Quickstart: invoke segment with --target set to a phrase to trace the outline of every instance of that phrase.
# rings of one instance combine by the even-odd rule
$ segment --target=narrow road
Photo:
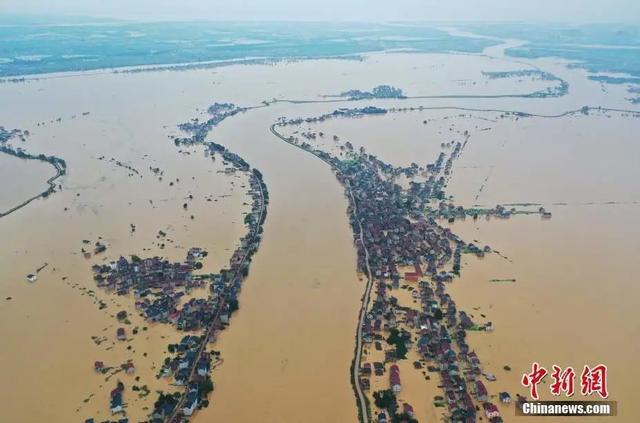
[[[363,298],[359,315],[358,325],[356,335],[356,343],[355,354],[352,368],[354,385],[358,398],[362,423],[369,423],[369,419],[367,403],[364,394],[360,385],[358,376],[361,365],[363,334],[364,323],[370,299],[370,294],[372,289],[373,281],[369,260],[369,254],[365,244],[363,230],[361,222],[357,216],[357,205],[349,184],[347,183],[347,189],[351,198],[353,206],[353,218],[357,221],[359,230],[359,237],[365,256],[365,263],[367,270],[367,284]]]

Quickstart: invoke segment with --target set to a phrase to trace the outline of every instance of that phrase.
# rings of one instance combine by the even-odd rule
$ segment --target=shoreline
[[[341,54],[325,56],[292,56],[279,58],[275,57],[250,57],[190,62],[178,62],[162,64],[135,65],[116,67],[108,67],[85,70],[76,70],[42,73],[0,76],[0,84],[16,84],[42,80],[48,80],[109,74],[132,74],[150,72],[179,72],[210,69],[238,65],[266,65],[280,63],[320,60],[362,60],[363,55],[388,53],[387,49],[378,51],[368,51],[355,54]]]

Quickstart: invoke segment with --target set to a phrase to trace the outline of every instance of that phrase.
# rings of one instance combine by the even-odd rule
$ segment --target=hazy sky
[[[190,19],[197,18],[219,20],[367,20],[374,21],[397,20],[450,21],[552,21],[575,22],[640,22],[640,0],[317,0],[313,1],[303,0],[0,0],[0,14],[37,14],[82,15],[143,19]]]

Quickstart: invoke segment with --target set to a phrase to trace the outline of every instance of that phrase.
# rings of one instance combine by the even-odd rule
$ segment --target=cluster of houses
[[[210,362],[209,357],[199,354],[199,348],[203,340],[201,336],[191,335],[187,335],[182,338],[179,344],[173,345],[169,348],[174,352],[174,356],[166,360],[159,374],[165,378],[173,376],[174,383],[178,385],[184,385],[189,382],[189,377],[192,369],[195,367],[197,371],[196,373],[202,376],[206,376],[209,371]]]
[[[183,263],[173,263],[158,257],[140,259],[134,256],[129,260],[121,256],[117,261],[102,265],[93,265],[94,278],[98,286],[108,291],[115,292],[120,295],[126,295],[132,292],[135,298],[135,306],[149,322],[171,323],[181,330],[197,330],[212,316],[214,307],[213,299],[190,299],[179,307],[180,299],[192,289],[204,285],[206,279],[193,276],[197,261],[205,254],[200,248],[193,248],[188,251],[186,259]],[[118,340],[126,340],[125,328],[119,327],[116,335]]]
[[[187,255],[187,261],[180,263],[174,263],[156,257],[141,259],[135,256],[129,260],[121,256],[117,261],[113,261],[107,264],[92,266],[95,280],[98,286],[108,291],[114,291],[120,295],[125,295],[133,291],[137,299],[145,297],[152,290],[172,291],[179,287],[187,289],[202,286],[202,280],[194,279],[192,274],[195,263],[194,254],[201,250],[197,248],[192,248]]]
[[[122,295],[134,294],[136,308],[148,321],[170,324],[182,331],[205,331],[203,336],[186,335],[179,344],[170,346],[173,356],[167,357],[159,376],[170,379],[172,384],[184,387],[184,392],[172,395],[160,394],[151,416],[154,422],[177,418],[185,422],[198,408],[208,404],[207,396],[214,388],[210,377],[211,361],[205,347],[216,339],[217,332],[228,324],[231,313],[238,308],[238,296],[242,282],[248,274],[252,257],[259,245],[268,201],[268,194],[260,172],[251,168],[241,157],[214,143],[207,143],[210,152],[219,154],[236,169],[248,173],[250,187],[248,193],[252,198],[251,208],[244,220],[247,232],[232,255],[228,267],[215,274],[194,275],[194,271],[202,267],[200,260],[208,254],[200,248],[191,248],[187,253],[185,261],[176,263],[157,257],[142,259],[133,255],[130,260],[123,257],[107,264],[93,266],[94,278],[98,286],[106,290]],[[216,104],[210,110],[215,122],[240,111],[233,106],[226,104]],[[209,294],[207,298],[188,298],[191,289],[208,286]],[[122,404],[122,391],[112,393],[112,411]],[[128,338],[124,327],[117,327],[116,339],[124,341]],[[127,372],[134,371],[133,363],[125,363],[123,370]],[[126,321],[126,311],[117,314],[119,321]],[[96,370],[101,372],[105,364],[96,362]]]
[[[217,332],[228,324],[230,315],[238,306],[237,298],[244,278],[248,275],[249,267],[253,254],[257,251],[261,237],[261,228],[265,218],[268,195],[260,172],[254,169],[250,174],[249,182],[252,201],[251,212],[244,218],[248,230],[245,236],[241,238],[240,244],[232,255],[228,269],[221,270],[219,274],[211,276],[210,288],[211,293],[207,300],[194,300],[185,304],[182,309],[196,309],[199,314],[207,304],[211,304],[211,308],[206,307],[205,320],[199,327],[207,329],[204,336],[185,336],[178,345],[170,346],[176,356],[167,358],[161,372],[161,376],[173,379],[173,383],[179,386],[184,386],[184,390],[178,399],[168,396],[161,396],[156,403],[153,416],[157,421],[165,421],[167,417],[172,418],[179,417],[186,422],[196,409],[209,402],[206,397],[213,387],[210,376],[211,364],[210,357],[205,348],[206,344],[215,340]]]
[[[171,377],[176,385],[185,386],[178,398],[161,395],[154,408],[153,417],[159,421],[178,418],[185,422],[198,408],[208,403],[206,397],[213,387],[210,377],[211,362],[205,348],[207,343],[215,341],[217,333],[228,324],[231,313],[238,308],[238,296],[243,281],[248,275],[252,256],[258,249],[261,238],[262,226],[266,217],[266,206],[268,202],[268,193],[261,174],[257,169],[252,169],[240,156],[213,142],[204,143],[204,139],[210,129],[226,118],[246,110],[227,103],[217,103],[209,108],[209,113],[214,116],[203,124],[194,123],[192,129],[181,127],[193,134],[188,143],[202,143],[206,145],[210,154],[218,154],[235,169],[249,173],[249,194],[252,200],[250,212],[246,215],[244,221],[248,231],[240,240],[240,244],[232,254],[228,268],[221,270],[219,274],[209,276],[210,296],[206,299],[192,299],[185,303],[177,316],[169,315],[168,320],[176,319],[176,327],[185,330],[204,329],[206,334],[200,337],[187,336],[175,347],[176,357],[167,358],[160,374],[165,377]]]
[[[237,106],[231,103],[214,103],[207,110],[211,118],[201,122],[197,117],[186,123],[178,125],[179,129],[190,134],[190,137],[180,138],[174,138],[174,142],[176,146],[203,143],[207,135],[212,128],[216,126],[224,120],[239,113],[245,112],[247,108]]]
[[[0,145],[10,140],[15,137],[16,138],[23,142],[27,140],[26,139],[30,134],[28,130],[14,129],[9,130],[2,126],[0,126]]]
[[[408,272],[407,277],[414,282],[425,274],[434,275],[450,260],[453,254],[452,244],[457,240],[448,228],[442,228],[432,218],[420,216],[421,205],[427,203],[438,190],[436,178],[429,178],[422,182],[415,182],[413,192],[409,196],[395,181],[395,174],[389,175],[386,167],[380,167],[380,160],[365,153],[360,153],[354,156],[359,160],[337,161],[336,166],[338,179],[347,186],[354,198],[357,208],[351,203],[351,211],[358,209],[356,214],[351,213],[351,219],[361,270],[365,271],[364,260],[365,254],[359,234],[359,223],[363,226],[364,243],[367,247],[372,277],[390,279],[396,286],[402,276],[398,268],[408,266],[415,268],[415,272]]]
[[[300,118],[294,118],[288,119],[283,117],[279,118],[276,124],[280,126],[296,126],[304,123],[308,124],[320,122],[324,122],[326,120],[334,118],[353,118],[368,115],[378,115],[385,114],[389,111],[387,109],[374,106],[367,106],[360,108],[341,108],[337,109],[333,112],[314,117]],[[334,141],[338,141],[338,137],[334,137]],[[288,141],[294,141],[293,138]]]
[[[466,243],[448,229],[439,225],[436,216],[425,213],[426,206],[440,201],[440,208],[445,210],[443,188],[454,159],[459,155],[465,143],[457,142],[448,158],[443,152],[434,162],[421,167],[415,164],[405,168],[395,167],[385,163],[361,149],[354,151],[351,145],[344,143],[348,159],[340,159],[316,148],[307,141],[301,143],[295,135],[286,140],[310,152],[331,165],[339,180],[347,190],[350,220],[358,253],[358,268],[374,280],[373,295],[363,329],[363,341],[373,348],[384,351],[384,361],[364,362],[360,368],[358,382],[364,391],[370,390],[372,377],[381,377],[387,368],[389,388],[394,395],[401,393],[402,387],[397,361],[405,358],[406,351],[413,349],[418,352],[421,360],[413,365],[420,369],[426,363],[430,372],[438,375],[444,394],[439,405],[446,408],[451,421],[476,422],[481,411],[491,423],[500,423],[502,419],[496,405],[491,402],[484,380],[495,380],[494,376],[482,372],[480,359],[466,342],[466,331],[471,330],[493,330],[493,325],[477,326],[468,314],[458,310],[455,303],[446,291],[446,286],[459,271],[461,253],[471,253],[481,256],[492,250]],[[358,115],[360,108],[348,113],[339,110],[323,117],[279,121],[281,126],[296,125],[339,115]],[[400,304],[393,292],[410,286],[414,303],[421,305],[417,310],[413,304]],[[395,179],[401,175],[410,179],[409,188],[403,188]],[[387,421],[386,411],[392,414],[398,410],[379,410],[378,421]],[[306,135],[305,140],[313,141],[314,137]],[[411,406],[404,402],[403,409]]]
[[[446,219],[449,223],[453,223],[456,219],[463,220],[470,216],[476,221],[480,216],[484,216],[488,219],[492,217],[503,219],[507,219],[516,214],[529,213],[536,213],[532,211],[519,210],[514,207],[506,207],[502,205],[497,205],[492,208],[476,208],[466,209],[461,206],[456,206],[449,202],[441,201],[436,208],[430,209],[429,216],[439,219]],[[539,207],[537,213],[544,219],[551,219],[552,213],[543,207]],[[485,250],[489,247],[484,246]]]
[[[170,345],[169,349],[172,353],[172,357],[167,357],[160,371],[160,376],[164,378],[171,378],[174,385],[185,387],[184,399],[179,410],[182,415],[187,417],[191,416],[206,399],[206,395],[214,388],[210,377],[211,363],[210,355],[200,347],[206,340],[204,336],[185,335],[179,343]],[[167,397],[163,396],[156,402],[152,415],[152,421],[163,421],[175,412],[174,408],[178,405],[178,401],[172,396]],[[206,388],[207,384],[211,388]]]
[[[350,100],[379,99],[405,99],[406,97],[401,89],[388,85],[380,85],[373,88],[372,91],[364,91],[357,89],[349,90],[341,93],[338,97],[348,98]]]
[[[351,188],[358,210],[352,219],[355,234],[359,232],[357,225],[362,225],[368,256],[368,263],[375,279],[375,296],[368,314],[364,331],[364,340],[383,340],[391,330],[408,331],[418,336],[417,345],[412,345],[412,336],[405,336],[405,348],[416,348],[424,361],[436,364],[434,370],[438,371],[444,391],[444,397],[452,419],[456,421],[476,421],[476,401],[485,407],[487,419],[494,423],[502,421],[496,408],[489,402],[486,388],[480,378],[481,374],[480,361],[465,341],[466,330],[477,327],[466,313],[457,310],[455,303],[445,291],[445,284],[453,279],[453,272],[441,270],[456,256],[459,264],[460,251],[483,252],[477,246],[466,244],[448,230],[437,225],[434,220],[426,218],[416,220],[406,218],[410,210],[396,185],[380,176],[380,168],[370,166],[371,161],[363,158],[358,165],[343,167],[339,177]],[[418,295],[422,306],[419,311],[400,305],[393,296],[393,289],[398,289],[401,280],[414,286],[414,298]],[[390,388],[397,393],[402,389],[397,365],[391,363],[389,378]],[[362,270],[366,270],[364,248],[357,235],[356,240]],[[385,351],[385,361],[392,362],[399,358],[395,351]],[[399,269],[408,267],[413,270],[401,273]],[[428,189],[421,192],[434,192]]]
[[[389,331],[399,329],[410,332],[412,336],[404,338],[406,349],[416,349],[423,362],[430,363],[429,370],[439,376],[444,393],[441,406],[446,406],[453,421],[476,422],[478,415],[476,404],[481,404],[488,420],[494,423],[502,421],[497,408],[491,401],[483,379],[492,380],[488,374],[482,372],[481,362],[477,355],[466,342],[466,330],[476,326],[466,313],[457,310],[455,303],[445,291],[445,282],[431,282],[422,280],[416,286],[421,306],[419,310],[399,305],[391,295],[393,291],[387,289],[388,281],[381,279],[376,282],[376,296],[367,317],[368,323],[365,329],[365,342],[377,344],[388,336]],[[391,351],[385,351],[385,362],[389,364],[389,387],[395,394],[402,390],[399,369],[395,362],[399,358]],[[369,386],[368,378],[372,375],[370,363],[364,363],[360,371],[360,384]],[[383,374],[385,363],[373,362],[376,376]],[[500,394],[500,401],[504,403],[510,402],[510,395],[505,392]],[[417,342],[412,342],[413,336],[417,336]],[[418,362],[415,368],[423,368]]]

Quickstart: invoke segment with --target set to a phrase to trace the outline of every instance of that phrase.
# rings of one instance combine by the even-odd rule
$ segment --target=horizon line
[[[358,24],[368,23],[373,24],[521,24],[528,25],[549,24],[566,25],[607,24],[640,25],[640,21],[622,20],[599,20],[595,19],[557,20],[552,19],[546,20],[537,19],[533,20],[514,19],[502,20],[485,20],[463,19],[456,20],[440,19],[361,19],[353,18],[336,20],[332,19],[294,18],[289,19],[255,18],[240,19],[236,18],[223,18],[192,16],[169,17],[160,15],[156,17],[106,15],[66,14],[11,13],[0,13],[0,21],[8,18],[21,19],[29,18],[43,20],[55,25],[55,20],[66,19],[79,20],[83,19],[107,21],[111,23],[167,23],[171,22],[178,23],[200,22],[223,23],[302,23],[347,24],[351,23]],[[98,22],[86,22],[90,23],[100,23]]]

